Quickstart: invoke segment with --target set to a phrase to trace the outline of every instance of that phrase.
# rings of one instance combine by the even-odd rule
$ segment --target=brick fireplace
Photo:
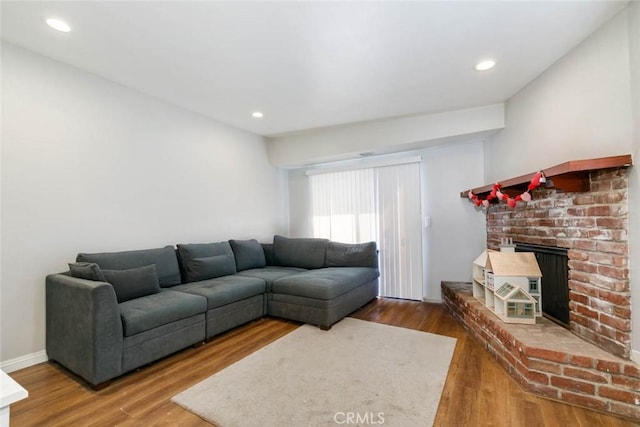
[[[630,336],[631,326],[627,233],[628,227],[627,202],[628,168],[619,168],[591,172],[589,177],[590,191],[577,193],[562,193],[555,190],[536,190],[532,201],[512,209],[503,204],[493,205],[487,209],[487,240],[489,248],[498,249],[501,238],[510,237],[514,242],[568,248],[570,330],[582,338],[615,355],[629,359],[631,350]]]
[[[488,248],[499,250],[501,239],[508,238],[526,245],[535,245],[567,249],[568,284],[569,304],[569,331],[545,318],[539,318],[535,325],[505,324],[481,302],[473,297],[471,283],[445,282],[441,284],[443,304],[523,388],[538,395],[623,416],[640,422],[640,367],[630,360],[631,307],[630,300],[628,247],[628,168],[605,166],[599,169],[582,169],[583,163],[579,160],[578,171],[580,182],[571,190],[535,189],[531,203],[521,203],[513,210],[504,203],[494,204],[487,209],[486,218]],[[518,195],[529,178],[518,177],[510,180],[511,196]],[[559,170],[558,181],[567,177],[566,169],[574,166],[570,162],[550,169]],[[474,189],[474,194],[488,194],[491,185]],[[614,158],[593,159],[595,163],[606,162]],[[542,290],[544,300],[545,279],[543,275]],[[467,190],[460,196],[467,197]]]

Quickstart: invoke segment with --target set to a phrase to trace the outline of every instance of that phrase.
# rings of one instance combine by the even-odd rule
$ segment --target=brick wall
[[[621,168],[590,173],[590,191],[582,193],[561,193],[554,190],[540,189],[534,191],[532,201],[528,203],[520,202],[514,210],[502,203],[487,208],[487,239],[489,248],[498,249],[501,238],[510,237],[516,242],[568,248],[570,315],[570,329],[579,336],[620,357],[629,358],[631,349],[630,339],[631,321],[628,256],[628,202],[627,198],[628,178],[628,168]]]

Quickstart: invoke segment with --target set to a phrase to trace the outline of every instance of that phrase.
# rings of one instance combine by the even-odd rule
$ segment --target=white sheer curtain
[[[422,248],[420,186],[420,165],[415,163],[410,163],[323,173],[315,173],[310,176],[312,224],[314,236],[349,243],[376,241],[380,252],[380,296],[422,300]]]

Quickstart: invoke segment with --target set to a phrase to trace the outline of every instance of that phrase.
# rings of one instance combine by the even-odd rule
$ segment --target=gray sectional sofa
[[[46,347],[48,358],[64,366],[97,388],[118,376],[189,346],[200,343],[216,335],[255,319],[270,315],[316,325],[324,330],[377,296],[379,273],[376,243],[344,244],[321,239],[294,239],[275,235],[273,243],[262,244],[253,239],[204,244],[180,244],[163,248],[107,253],[79,254],[68,272],[49,275],[46,279]]]

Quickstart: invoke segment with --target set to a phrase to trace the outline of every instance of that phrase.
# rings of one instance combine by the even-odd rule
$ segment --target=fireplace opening
[[[567,249],[557,247],[518,243],[516,243],[516,252],[534,252],[542,274],[542,312],[545,317],[562,326],[569,329],[569,297],[568,274],[568,260]]]

